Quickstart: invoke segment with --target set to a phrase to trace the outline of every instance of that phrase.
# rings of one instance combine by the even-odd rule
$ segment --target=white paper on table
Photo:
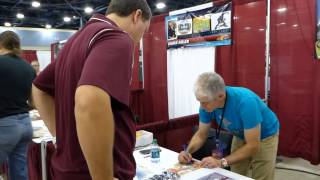
[[[224,169],[220,168],[209,169],[207,168],[203,168],[196,170],[186,174],[182,176],[180,180],[196,180],[200,178],[204,177],[215,172],[233,179],[238,180],[253,180],[253,179],[240,175]]]
[[[174,166],[177,163],[178,155],[176,152],[169,150],[165,148],[160,147],[161,150],[160,155],[160,162],[158,163],[152,163],[151,160],[150,154],[146,155],[141,154],[139,151],[146,149],[150,149],[150,147],[148,147],[134,151],[134,157],[137,164],[137,173],[143,173],[139,171],[146,171],[148,172],[144,173],[144,178],[152,177],[152,176],[156,174],[160,174],[164,171],[165,171],[169,168]]]
[[[175,152],[165,148],[160,147],[161,150],[160,155],[160,162],[158,163],[152,163],[151,161],[150,154],[146,155],[144,155],[139,152],[141,150],[148,149],[151,147],[147,147],[142,149],[136,150],[134,152],[134,157],[137,164],[137,176],[133,179],[136,180],[140,180],[147,179],[151,177],[156,174],[161,174],[165,171],[175,166],[178,162],[178,153]],[[196,180],[203,177],[215,172],[228,177],[231,178],[238,180],[252,180],[252,179],[232,172],[221,168],[208,169],[206,168],[202,168],[185,174],[181,176],[180,180]]]
[[[33,138],[33,142],[37,143],[41,143],[43,141],[47,141],[45,142],[51,141],[55,139],[51,134],[48,129],[45,125],[44,121],[42,120],[34,120],[36,121],[31,121],[34,133],[38,135],[36,136],[40,136],[39,137]]]

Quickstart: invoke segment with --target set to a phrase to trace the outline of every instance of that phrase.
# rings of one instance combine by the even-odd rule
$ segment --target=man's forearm
[[[259,151],[260,145],[260,124],[259,124],[255,127],[250,129],[246,129],[244,132],[245,140],[245,144],[234,152],[225,158],[227,161],[229,165],[233,164],[240,161],[248,158],[252,156]]]
[[[113,152],[114,130],[114,122],[112,113],[110,100],[109,96],[105,96],[103,91],[93,88],[86,89],[86,87],[78,89],[76,95],[76,100],[75,111],[77,131],[79,141],[83,153],[87,162],[91,176],[93,180],[102,180],[113,179]],[[98,94],[98,97],[92,97],[94,94]],[[93,95],[90,97],[86,96],[89,94]]]
[[[204,138],[200,136],[198,132],[197,132],[192,138],[188,146],[188,147],[187,151],[191,154],[195,152],[200,149],[203,145],[207,138],[206,137]]]
[[[56,135],[55,113],[55,104],[54,99],[53,97],[37,88],[36,86],[32,85],[32,98],[35,106],[39,112],[40,115],[43,120],[48,128],[51,134],[54,136]]]
[[[248,158],[254,155],[259,149],[259,145],[254,145],[246,144],[240,148],[226,157],[225,158],[227,161],[229,165],[233,164]]]

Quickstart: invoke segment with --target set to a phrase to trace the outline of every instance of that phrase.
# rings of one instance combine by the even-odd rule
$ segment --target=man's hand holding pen
[[[192,160],[192,155],[188,152],[187,147],[187,145],[183,145],[183,149],[185,149],[179,153],[178,159],[180,163],[187,164],[191,162]]]

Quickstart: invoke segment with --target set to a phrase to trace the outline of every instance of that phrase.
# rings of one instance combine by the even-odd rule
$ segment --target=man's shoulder
[[[247,87],[235,86],[226,86],[227,91],[250,91],[250,89],[246,88]]]
[[[96,43],[102,43],[107,42],[104,40],[116,40],[117,43],[131,44],[132,40],[128,33],[127,33],[119,28],[111,24],[101,23],[91,23],[93,24],[89,24],[82,32],[82,34],[84,34],[89,35],[89,39],[88,39],[90,43],[88,44],[92,45]]]
[[[230,93],[230,96],[234,96],[239,95],[242,97],[249,97],[256,96],[256,93],[249,89],[245,87],[232,87],[228,86],[226,89],[228,93],[228,96]]]
[[[114,34],[119,35],[126,35],[127,33],[115,25],[105,20],[90,20],[82,30],[82,31],[87,32],[93,32],[94,34],[99,33],[103,33],[112,31]]]

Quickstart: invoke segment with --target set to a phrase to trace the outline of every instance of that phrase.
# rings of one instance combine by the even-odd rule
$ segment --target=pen
[[[188,154],[189,154],[187,150],[188,145],[186,144],[184,144],[183,147],[183,151]],[[189,164],[193,161],[191,160],[186,163]]]
[[[183,144],[183,151],[187,153],[188,153],[187,150],[187,145],[185,144]]]

